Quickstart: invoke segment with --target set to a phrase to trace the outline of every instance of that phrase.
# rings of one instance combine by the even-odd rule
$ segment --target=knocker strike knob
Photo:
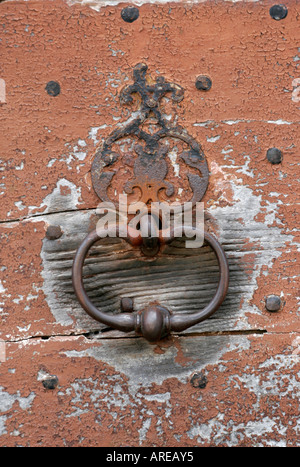
[[[203,234],[199,227],[183,226],[178,230],[175,226],[167,233],[161,228],[159,217],[152,216],[151,207],[153,203],[170,203],[181,196],[183,188],[175,185],[170,179],[168,157],[174,147],[178,148],[178,140],[183,145],[179,157],[183,173],[181,179],[187,180],[189,185],[184,191],[189,194],[188,202],[193,206],[201,200],[207,188],[209,172],[205,156],[201,147],[193,137],[181,126],[172,124],[164,117],[160,107],[161,100],[167,93],[175,103],[181,102],[184,95],[184,89],[176,84],[167,82],[161,75],[154,80],[147,76],[147,65],[140,63],[134,67],[133,74],[134,83],[120,90],[120,102],[125,105],[133,103],[133,96],[139,94],[141,106],[129,123],[115,129],[97,149],[91,171],[93,186],[101,201],[117,204],[116,194],[126,194],[133,205],[138,206],[141,202],[146,208],[147,214],[142,216],[139,227],[124,226],[121,233],[119,226],[115,225],[112,230],[94,231],[87,236],[78,248],[73,265],[73,284],[76,295],[83,309],[96,320],[106,325],[124,332],[134,331],[152,343],[159,340],[172,332],[180,332],[208,318],[219,308],[227,293],[229,277],[228,263],[224,251],[215,237],[205,230]],[[83,265],[90,248],[103,237],[116,235],[126,241],[134,248],[140,247],[144,256],[155,256],[163,246],[181,235],[182,231],[191,233],[204,237],[204,241],[213,249],[217,258],[220,271],[218,287],[212,300],[205,308],[194,313],[177,315],[154,301],[138,313],[133,311],[112,315],[101,311],[91,302],[85,291],[82,278]],[[124,183],[124,168],[128,176]],[[141,234],[146,227],[147,235]],[[149,131],[145,131],[150,120]]]
[[[163,307],[158,305],[153,304],[142,311],[141,315],[137,315],[137,323],[136,332],[142,334],[148,341],[152,342],[158,341],[164,337],[169,333],[170,329],[170,313],[167,309]]]

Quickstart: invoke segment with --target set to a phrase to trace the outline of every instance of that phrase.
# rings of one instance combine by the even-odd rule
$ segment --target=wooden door
[[[284,8],[270,15],[271,1],[140,2],[128,13],[129,4],[83,0],[18,0],[0,2],[0,80],[1,161],[0,370],[0,446],[41,446],[172,447],[297,446],[299,434],[299,158],[299,106],[300,97],[299,1],[287,0]],[[132,69],[139,63],[147,63],[149,73],[179,84],[185,90],[182,102],[166,102],[166,111],[202,146],[209,168],[209,183],[204,198],[206,228],[216,236],[227,254],[230,273],[229,289],[224,303],[211,318],[181,333],[174,334],[154,344],[133,333],[124,333],[105,327],[87,315],[75,297],[71,279],[72,262],[78,245],[96,225],[98,198],[92,186],[91,167],[98,145],[121,123],[129,119],[133,109],[119,104],[120,89],[132,82]],[[175,313],[189,313],[208,303],[218,283],[218,265],[213,251],[207,246],[195,251],[175,242],[153,258],[142,258],[140,251],[113,237],[94,248],[86,262],[87,290],[96,305],[104,312],[121,312],[121,298],[132,298],[136,312],[155,299]],[[196,78],[203,75],[211,79],[211,89],[201,89]],[[178,159],[168,165],[175,182]]]

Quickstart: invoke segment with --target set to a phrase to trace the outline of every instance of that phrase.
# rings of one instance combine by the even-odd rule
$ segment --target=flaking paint
[[[296,172],[299,117],[298,94],[298,1],[288,1],[289,14],[283,22],[276,22],[269,17],[270,2],[139,2],[140,16],[136,22],[127,25],[121,18],[122,2],[20,1],[1,2],[1,53],[3,57],[0,74],[6,85],[6,103],[0,105],[0,120],[6,137],[1,139],[1,266],[0,270],[1,336],[6,345],[6,360],[1,362],[0,429],[2,446],[135,446],[293,446],[299,443],[299,356],[298,249]],[[130,79],[133,65],[146,60],[152,74],[159,73],[186,88],[184,102],[171,108],[166,102],[166,115],[176,114],[176,118],[203,146],[211,172],[209,187],[204,199],[207,212],[207,224],[226,248],[238,282],[230,284],[230,295],[240,297],[232,319],[215,319],[224,327],[215,329],[212,321],[197,329],[194,335],[173,336],[156,345],[131,337],[97,334],[97,324],[85,317],[71,293],[64,302],[56,284],[70,279],[71,258],[67,257],[68,264],[58,261],[67,253],[45,239],[47,225],[60,224],[66,236],[70,230],[78,230],[78,243],[94,225],[94,210],[98,201],[91,187],[89,173],[96,146],[107,137],[117,123],[123,123],[130,118],[129,109],[119,107],[118,92]],[[277,292],[285,303],[278,314],[266,312],[265,296]],[[208,93],[197,92],[194,79],[201,73],[209,74],[214,84]],[[285,157],[279,166],[271,166],[265,158],[268,147],[280,147]],[[47,391],[42,384],[43,375],[57,375],[60,384],[54,391]],[[189,381],[196,372],[204,373],[208,384],[202,389],[193,387]],[[61,93],[53,98],[44,91],[49,80],[60,82]],[[52,275],[51,264],[65,264],[66,269]]]

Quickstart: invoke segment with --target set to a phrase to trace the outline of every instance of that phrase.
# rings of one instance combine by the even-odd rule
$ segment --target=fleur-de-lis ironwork
[[[177,124],[173,124],[165,118],[160,108],[161,99],[169,92],[173,101],[178,102],[182,101],[184,94],[183,88],[176,84],[167,82],[164,77],[158,76],[155,81],[147,76],[147,65],[140,63],[133,68],[133,75],[134,83],[125,87],[120,93],[120,104],[133,104],[133,94],[140,94],[140,108],[127,123],[113,131],[97,150],[92,167],[92,180],[95,191],[102,201],[111,201],[107,191],[118,170],[114,166],[121,156],[120,152],[113,149],[113,145],[123,138],[131,137],[135,139],[133,149],[136,156],[133,165],[133,176],[124,183],[123,190],[126,194],[131,194],[136,187],[141,191],[139,200],[147,204],[156,201],[160,201],[163,192],[164,199],[168,199],[174,195],[174,185],[167,179],[168,173],[168,165],[166,161],[166,157],[170,149],[164,140],[179,139],[187,145],[189,149],[181,151],[180,158],[191,171],[186,173],[192,194],[190,201],[195,203],[201,200],[207,188],[209,172],[205,156],[200,145],[184,128]],[[149,117],[155,117],[157,130],[151,133],[142,128]],[[127,164],[125,159],[123,165]]]

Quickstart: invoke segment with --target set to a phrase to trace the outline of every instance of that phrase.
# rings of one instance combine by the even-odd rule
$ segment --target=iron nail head
[[[55,97],[60,94],[61,90],[60,85],[58,82],[53,81],[49,81],[46,86],[45,89],[50,96]]]
[[[51,225],[47,227],[46,235],[47,239],[51,240],[55,240],[61,237],[63,233],[60,226]]]
[[[266,298],[265,305],[267,310],[271,312],[275,312],[280,310],[281,306],[281,299],[279,296],[275,295],[270,295]]]
[[[278,4],[272,6],[269,11],[271,18],[272,18],[277,21],[284,19],[287,16],[288,10],[286,6],[282,4]]]
[[[267,151],[267,157],[268,161],[272,164],[278,164],[282,162],[283,156],[281,150],[280,150],[277,148],[269,148]]]
[[[124,8],[123,8],[121,12],[121,16],[124,21],[130,23],[131,23],[138,19],[139,15],[139,10],[137,7],[133,6],[128,6]]]
[[[212,85],[212,80],[207,76],[201,75],[196,78],[195,87],[199,90],[207,91],[211,89]]]

